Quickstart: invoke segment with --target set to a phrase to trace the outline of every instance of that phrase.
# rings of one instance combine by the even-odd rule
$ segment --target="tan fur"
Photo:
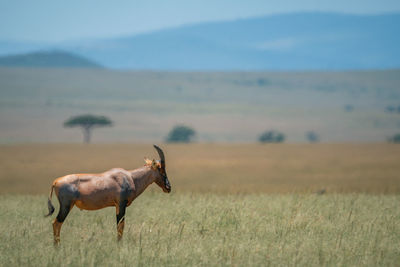
[[[155,160],[145,159],[146,166],[133,170],[127,170],[120,168],[115,168],[105,172],[97,174],[72,174],[61,177],[55,180],[52,185],[52,190],[49,197],[51,199],[53,188],[60,202],[66,199],[71,203],[70,210],[75,204],[79,209],[90,210],[96,210],[112,206],[116,207],[116,214],[120,214],[120,207],[121,203],[126,207],[130,205],[134,199],[140,195],[149,185],[155,182],[162,188],[164,192],[170,192],[170,187],[165,185],[161,172],[165,176],[165,169],[161,170],[161,164]],[[53,223],[54,244],[60,243],[60,233],[62,222],[55,219]],[[122,238],[125,221],[123,216],[117,223],[118,241]]]
[[[151,160],[147,158],[144,159],[145,163],[145,166],[151,166],[154,170],[158,170],[156,169],[161,168],[161,166],[160,162],[157,161],[153,159],[154,160]]]
[[[125,222],[124,220],[122,221],[117,224],[118,240],[119,242],[122,239],[123,233]]]
[[[55,219],[53,223],[53,227],[54,243],[55,245],[59,244],[60,240],[60,232],[62,224],[62,223],[59,222]]]

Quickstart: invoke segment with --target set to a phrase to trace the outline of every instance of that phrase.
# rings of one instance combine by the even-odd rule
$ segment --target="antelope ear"
[[[151,163],[151,165],[152,169],[157,170],[159,165],[157,161],[153,159]]]
[[[148,165],[152,165],[152,161],[150,159],[146,158],[144,158],[145,164]]]

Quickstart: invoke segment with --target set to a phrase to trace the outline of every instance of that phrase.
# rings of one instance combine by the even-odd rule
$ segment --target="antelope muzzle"
[[[163,191],[167,193],[170,193],[171,191],[171,186],[167,177],[168,176],[163,176],[164,180],[164,184]]]

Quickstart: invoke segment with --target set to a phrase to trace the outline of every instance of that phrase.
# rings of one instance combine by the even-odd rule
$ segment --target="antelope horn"
[[[157,151],[159,155],[160,159],[161,167],[164,168],[165,168],[165,159],[164,154],[161,148],[154,144],[153,147],[154,145],[154,147]]]

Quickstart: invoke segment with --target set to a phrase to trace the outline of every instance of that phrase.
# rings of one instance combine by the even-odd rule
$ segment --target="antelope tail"
[[[52,204],[51,200],[54,187],[53,185],[52,185],[50,193],[48,199],[48,207],[49,213],[46,215],[44,216],[47,217],[53,214],[55,210],[54,206]]]

